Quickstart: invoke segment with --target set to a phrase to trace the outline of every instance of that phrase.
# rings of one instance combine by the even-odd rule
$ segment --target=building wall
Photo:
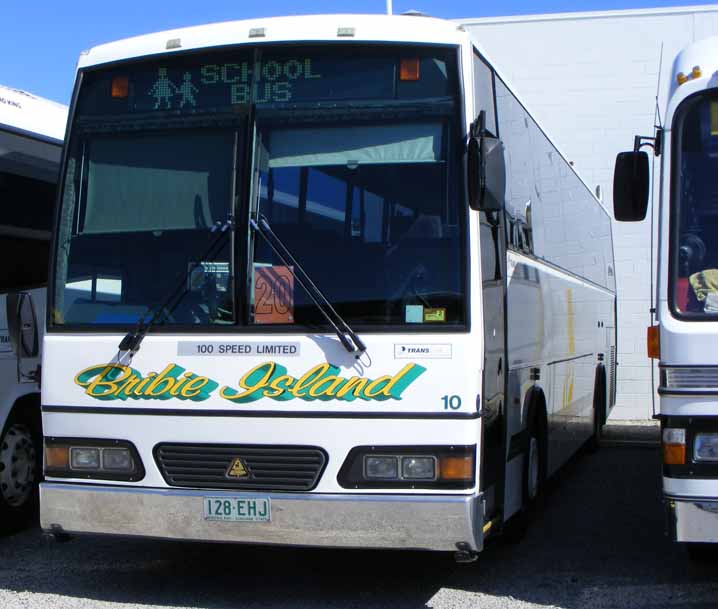
[[[632,149],[634,134],[653,135],[656,90],[660,107],[664,113],[672,62],[678,52],[692,42],[718,33],[718,4],[690,7],[632,11],[620,11],[459,20],[477,39],[489,58],[553,140],[590,186],[600,186],[605,206],[612,211],[612,180],[615,157],[618,152]],[[611,417],[626,419],[648,419],[652,413],[651,364],[646,355],[645,332],[650,323],[651,261],[651,218],[641,223],[613,223],[618,290],[619,340],[617,405]],[[661,51],[663,58],[658,90]]]

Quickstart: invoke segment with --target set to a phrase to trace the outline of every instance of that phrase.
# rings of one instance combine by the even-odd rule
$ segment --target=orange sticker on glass
[[[286,266],[254,266],[254,321],[258,324],[267,324],[294,323],[294,277],[290,268]]]

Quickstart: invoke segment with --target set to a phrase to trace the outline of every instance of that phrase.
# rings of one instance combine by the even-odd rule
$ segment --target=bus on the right
[[[633,151],[618,154],[614,178],[614,212],[617,221],[640,221],[646,217],[649,188],[649,158],[643,147],[652,147],[660,162],[659,201],[657,241],[658,245],[655,320],[648,329],[647,342],[648,356],[659,361],[660,380],[658,389],[660,404],[657,414],[661,424],[663,493],[670,537],[675,541],[685,544],[690,554],[699,556],[714,552],[718,537],[718,38],[711,37],[692,44],[679,53],[674,61],[667,107],[664,111],[664,125],[656,128],[655,137],[635,137]]]

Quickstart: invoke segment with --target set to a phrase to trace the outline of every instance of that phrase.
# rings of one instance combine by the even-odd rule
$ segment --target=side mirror
[[[485,135],[469,138],[467,153],[467,172],[469,204],[472,209],[483,211],[500,211],[503,207],[506,183],[506,174],[503,143],[499,139]]]
[[[26,293],[7,294],[6,302],[8,327],[11,344],[16,354],[21,358],[33,358],[39,355],[39,336],[36,313],[30,294]]]
[[[647,211],[649,188],[649,164],[648,155],[645,151],[620,152],[616,159],[613,188],[614,214],[616,220],[630,222],[644,220]]]

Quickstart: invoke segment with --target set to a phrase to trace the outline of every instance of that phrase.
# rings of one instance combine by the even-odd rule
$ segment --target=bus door
[[[481,488],[487,499],[487,515],[493,516],[501,510],[504,494],[503,483],[505,468],[505,389],[507,365],[505,335],[505,242],[503,225],[503,214],[498,212],[480,212],[480,258],[482,269],[482,289],[484,320],[484,371],[482,397],[482,450],[480,480]]]

